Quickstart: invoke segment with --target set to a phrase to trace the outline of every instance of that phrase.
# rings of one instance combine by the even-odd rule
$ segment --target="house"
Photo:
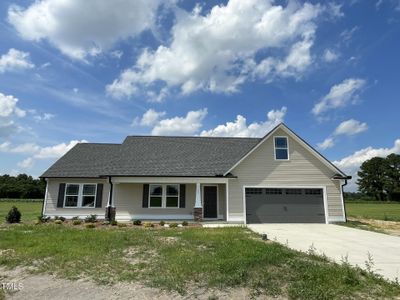
[[[280,124],[262,138],[178,137],[148,136],[128,136],[122,144],[110,144],[88,143],[78,144],[51,166],[41,177],[46,179],[47,183],[43,212],[45,216],[84,217],[93,213],[110,220],[114,218],[119,221],[128,221],[133,219],[150,220],[222,220],[227,222],[252,223],[327,223],[345,221],[345,214],[342,189],[350,178],[315,150],[284,124]]]

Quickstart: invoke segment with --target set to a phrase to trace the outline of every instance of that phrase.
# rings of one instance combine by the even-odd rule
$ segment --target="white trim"
[[[219,188],[218,184],[204,184],[206,185],[202,185],[202,194],[203,212],[203,219],[206,220],[214,220],[218,219],[219,215]],[[216,198],[217,204],[217,217],[215,218],[205,218],[204,215],[204,187],[208,187],[206,186],[215,186],[217,189],[216,193],[217,199]]]
[[[119,216],[117,212],[116,218],[117,220],[121,220],[128,221],[140,219],[141,220],[193,220],[193,215],[189,214],[170,214],[166,215],[160,214],[137,214],[125,215]]]
[[[64,194],[63,207],[61,208],[84,209],[92,209],[96,208],[97,188],[98,183],[66,183]],[[94,199],[94,206],[82,206],[83,194],[83,186],[85,185],[93,185],[95,186]],[[77,206],[65,206],[66,199],[67,195],[67,187],[70,185],[77,185],[79,186],[78,193]],[[71,196],[77,196],[75,195],[68,195]],[[91,195],[84,195],[87,196],[93,196]]]
[[[289,147],[289,140],[288,136],[273,136],[274,154],[274,159],[277,161],[288,161],[290,160]],[[286,144],[287,144],[286,148],[276,148],[275,138],[285,138],[286,140]],[[284,150],[288,151],[287,152],[287,159],[277,159],[276,156],[276,151],[277,149]]]
[[[226,207],[226,220],[227,222],[230,221],[229,212],[229,179],[228,181],[225,185],[226,193],[226,199],[225,203]]]
[[[341,222],[345,222],[345,221],[344,217],[338,216],[333,216],[329,217],[329,223]]]
[[[176,183],[158,184],[160,183],[151,183],[153,184],[149,184],[148,207],[146,208],[153,209],[179,209],[180,207],[180,184]],[[161,201],[161,206],[150,206],[150,200],[151,196],[150,189],[151,191],[151,186],[161,186],[162,188]],[[170,185],[174,185],[178,187],[178,195],[176,196],[168,196],[167,193],[167,186],[169,186]],[[166,207],[167,197],[176,197],[178,201],[177,202],[177,206],[173,207]],[[158,197],[156,194],[154,197]]]
[[[288,186],[282,185],[273,185],[253,186],[249,186],[245,185],[242,187],[243,197],[243,206],[244,210],[243,212],[244,224],[247,224],[246,211],[246,200],[245,189],[248,188],[276,188],[283,189],[298,188],[305,189],[309,188],[314,189],[322,189],[323,191],[323,200],[324,206],[325,220],[325,224],[328,224],[330,219],[329,216],[328,212],[327,193],[326,186],[303,185],[292,185]]]
[[[147,183],[152,184],[156,182],[161,184],[166,183],[171,183],[175,184],[177,182],[184,184],[208,183],[213,184],[222,183],[226,183],[228,179],[221,177],[112,177],[112,183]]]
[[[49,213],[44,216],[50,217],[54,217],[57,216],[66,218],[67,219],[71,219],[74,217],[79,217],[79,219],[83,219],[82,220],[91,215],[93,214],[79,214],[81,213],[68,214],[50,213]],[[103,214],[96,214],[98,220],[102,220],[105,219],[105,215]]]
[[[47,178],[44,180],[46,181],[46,185],[45,194],[43,206],[42,211],[42,215],[45,215],[46,205],[47,205],[48,193],[48,187],[49,183]]]
[[[271,136],[279,129],[283,130],[290,136],[308,150],[324,164],[330,169],[336,173],[340,173],[344,176],[346,175],[345,174],[337,168],[335,167],[325,158],[314,149],[297,136],[292,130],[288,128],[285,124],[282,123],[277,126],[271,131],[254,147],[246,154],[226,172],[225,171],[224,177],[228,174],[234,169],[244,160],[259,147]]]
[[[230,216],[229,221],[230,222],[243,222],[245,225],[245,223],[242,217],[234,216]]]

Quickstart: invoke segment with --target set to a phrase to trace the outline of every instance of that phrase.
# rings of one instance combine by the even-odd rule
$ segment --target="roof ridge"
[[[211,136],[176,136],[178,135],[172,136],[153,135],[129,135],[125,138],[133,137],[148,138],[148,137],[157,138],[199,138],[208,139],[206,138],[213,139],[252,139],[256,140],[257,139],[261,139],[261,137],[229,137]]]

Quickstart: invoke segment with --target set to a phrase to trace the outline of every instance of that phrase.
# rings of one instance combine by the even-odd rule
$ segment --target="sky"
[[[1,0],[0,5],[0,175],[26,173],[36,177],[41,175],[51,164],[79,142],[121,143],[127,135],[177,135],[261,137],[282,121],[345,172],[355,177],[360,164],[371,157],[400,153],[400,58],[400,0],[318,2],[254,0],[205,1],[151,0],[95,0],[91,1],[69,0],[41,0],[33,1]],[[346,190],[356,191],[356,180],[352,180]]]

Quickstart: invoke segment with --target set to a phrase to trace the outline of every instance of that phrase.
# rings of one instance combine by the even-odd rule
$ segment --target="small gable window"
[[[289,159],[288,146],[288,138],[286,137],[274,137],[275,157],[276,160],[287,160]]]

